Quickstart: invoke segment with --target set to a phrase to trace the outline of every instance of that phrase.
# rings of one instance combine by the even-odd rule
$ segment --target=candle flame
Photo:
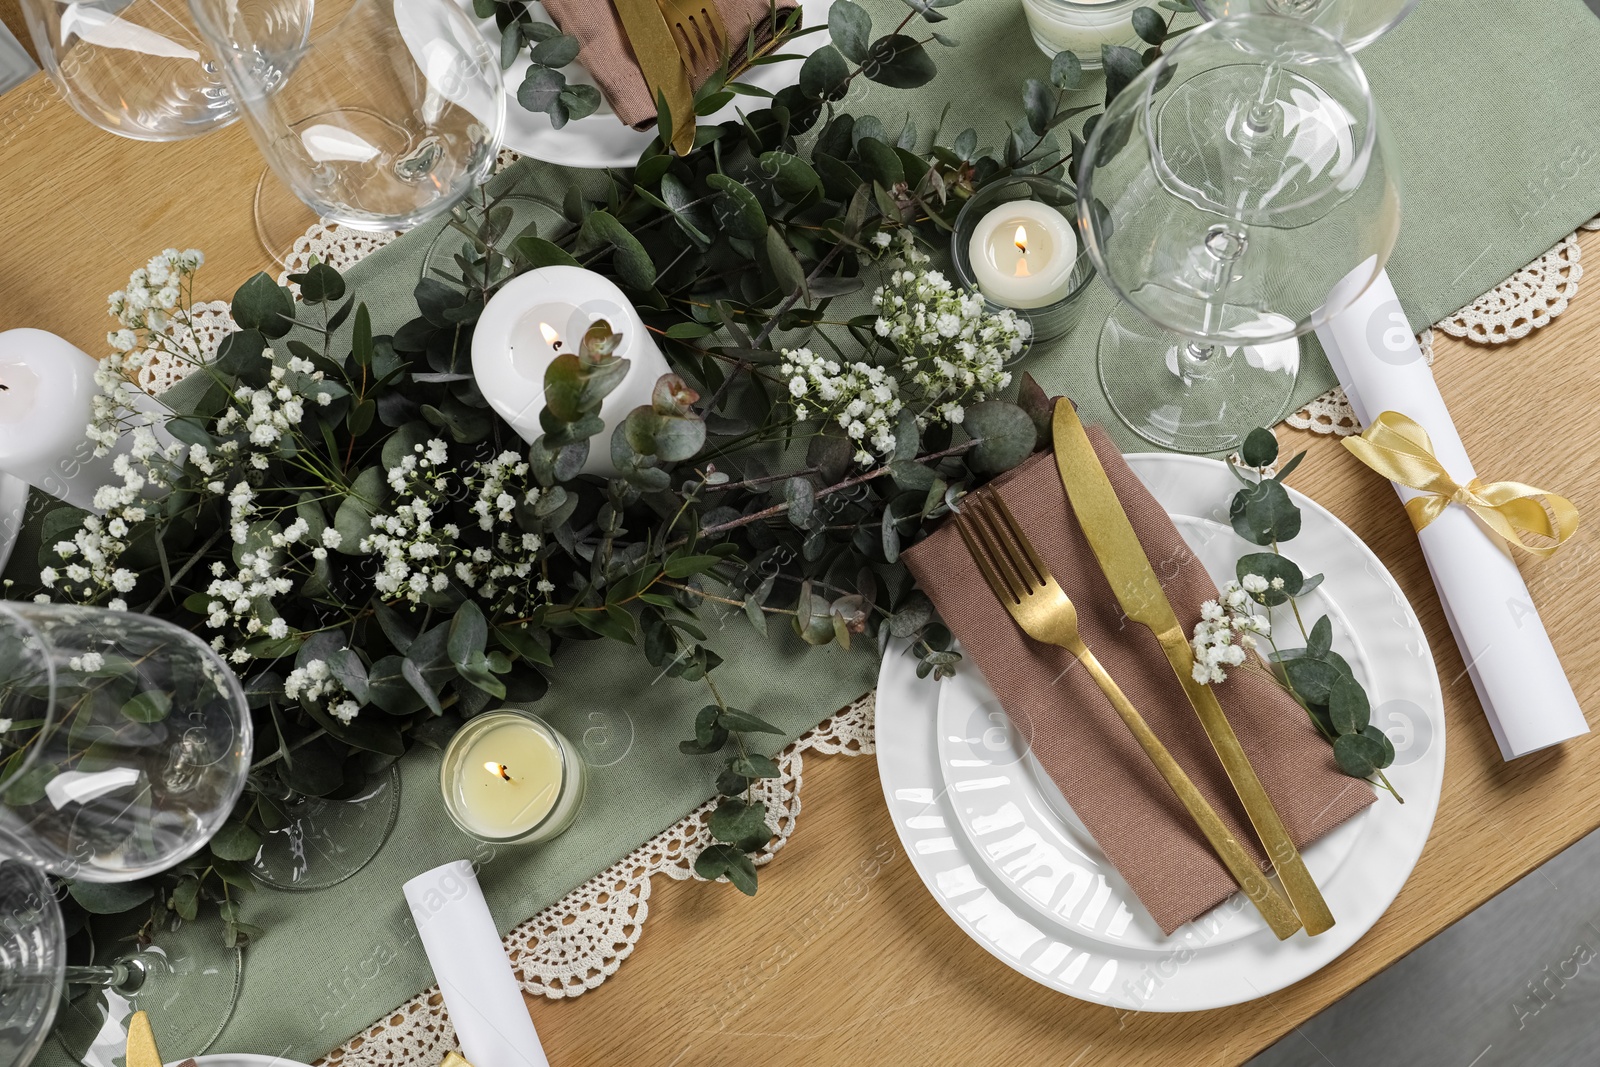
[[[489,761],[484,764],[484,768],[490,773],[497,776],[506,781],[510,781],[511,777],[506,766],[497,762]]]
[[[1027,251],[1027,232],[1024,226],[1019,226],[1016,231],[1014,242],[1019,251],[1026,255]]]
[[[540,330],[547,344],[556,349],[561,348],[561,339],[559,333],[548,324],[540,322]]]

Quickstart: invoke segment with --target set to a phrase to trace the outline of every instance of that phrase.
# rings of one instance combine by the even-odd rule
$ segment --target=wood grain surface
[[[1313,454],[1290,481],[1347,522],[1393,571],[1424,623],[1443,682],[1449,738],[1443,800],[1431,839],[1408,885],[1376,927],[1341,959],[1290,989],[1236,1008],[1196,1014],[1132,1015],[1074,1001],[1015,974],[967,939],[928,896],[899,845],[870,758],[812,757],[805,768],[804,812],[795,835],[763,874],[760,896],[748,901],[727,886],[657,881],[643,938],[617,975],[576,1000],[530,1004],[550,1059],[555,1064],[1046,1063],[1057,1065],[1238,1064],[1600,824],[1600,739],[1593,735],[1511,764],[1502,762],[1444,619],[1414,536],[1394,493],[1329,438],[1283,431]],[[69,110],[40,76],[0,99],[0,233],[0,329],[27,325],[53,330],[94,354],[104,349],[105,294],[122,286],[131,268],[165,246],[204,248],[206,296],[222,298],[255,270],[271,268],[254,237],[249,203],[261,160],[238,126],[189,143],[140,144],[99,132]],[[1520,479],[1562,491],[1592,516],[1600,513],[1600,295],[1583,292],[1561,318],[1521,342],[1485,348],[1438,337],[1435,374],[1484,477]],[[1524,565],[1529,584],[1581,700],[1587,705],[1600,687],[1600,588],[1595,537],[1587,529],[1554,561]],[[1585,252],[1600,250],[1600,233],[1582,234]],[[10,21],[12,0],[0,0],[0,16]]]

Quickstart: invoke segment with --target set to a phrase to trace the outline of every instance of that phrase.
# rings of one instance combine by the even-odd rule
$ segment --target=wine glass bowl
[[[318,215],[358,229],[377,231],[409,228],[448,209],[491,173],[503,128],[505,103],[498,61],[474,25],[448,0],[360,0],[318,5],[304,43],[279,51],[267,20],[274,0],[190,0],[191,11],[219,59],[222,76],[240,106],[260,150],[279,179]]]
[[[1193,452],[1221,452],[1233,447],[1251,427],[1277,422],[1292,395],[1300,361],[1297,338],[1323,324],[1362,292],[1384,266],[1398,236],[1399,191],[1385,128],[1361,68],[1333,38],[1312,26],[1279,16],[1249,15],[1206,24],[1178,43],[1116,96],[1088,139],[1079,176],[1080,231],[1099,272],[1122,301],[1100,338],[1100,379],[1114,410],[1134,431],[1164,447]]]
[[[235,122],[240,114],[224,83],[221,72],[184,6],[152,0],[22,0],[23,13],[42,65],[72,107],[92,123],[112,133],[137,140],[171,141],[200,135]],[[272,33],[278,51],[302,37],[309,18],[312,0],[273,0]]]
[[[1394,28],[1408,16],[1416,6],[1417,0],[1194,0],[1197,11],[1208,20],[1216,20],[1242,14],[1263,13],[1299,18],[1330,34],[1349,51],[1358,51]]]
[[[0,719],[7,720],[0,745],[0,850],[61,876],[88,882],[130,881],[163,871],[198,851],[226,821],[246,782],[252,746],[249,712],[238,680],[201,640],[173,624],[140,614],[69,605],[0,603]]]

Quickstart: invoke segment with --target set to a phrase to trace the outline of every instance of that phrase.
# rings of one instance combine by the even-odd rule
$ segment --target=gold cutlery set
[[[982,491],[967,497],[955,521],[968,550],[993,593],[1021,629],[1033,640],[1066,649],[1083,665],[1234,878],[1281,940],[1303,927],[1312,936],[1332,928],[1333,917],[1211,689],[1193,679],[1194,658],[1187,637],[1070,401],[1059,399],[1052,418],[1055,459],[1072,510],[1128,620],[1152,631],[1189,699],[1283,886],[1282,893],[1264,874],[1080,637],[1076,609],[1032,546],[998,492]]]

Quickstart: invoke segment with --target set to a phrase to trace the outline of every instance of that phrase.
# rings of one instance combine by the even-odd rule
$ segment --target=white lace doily
[[[1577,293],[1582,274],[1581,251],[1575,232],[1562,239],[1551,250],[1484,295],[1433,326],[1449,335],[1483,344],[1499,344],[1527,336],[1533,330],[1542,327],[1564,311]],[[1285,419],[1289,426],[1322,434],[1348,436],[1362,432],[1342,388],[1335,387]],[[1429,365],[1433,363],[1432,332],[1428,329],[1418,336]],[[1600,230],[1600,215],[1579,227],[1588,231]]]
[[[652,877],[661,873],[676,880],[699,879],[693,870],[694,860],[712,841],[707,822],[716,802],[710,801],[553,905],[517,926],[504,941],[519,982],[526,992],[555,999],[577,996],[603,983],[633,951],[647,917]],[[775,757],[783,777],[762,781],[759,793],[768,805],[768,823],[774,838],[753,860],[758,866],[769,862],[793,833],[801,808],[803,752],[861,755],[873,753],[874,694],[869,693],[805,734]],[[411,999],[318,1062],[333,1067],[403,1067],[438,1062],[454,1045],[454,1032],[436,985]]]
[[[1575,233],[1564,238],[1547,253],[1477,300],[1438,323],[1437,327],[1447,334],[1480,343],[1497,344],[1525,337],[1534,329],[1542,327],[1565,310],[1577,291],[1583,272],[1580,264],[1581,250]]]

